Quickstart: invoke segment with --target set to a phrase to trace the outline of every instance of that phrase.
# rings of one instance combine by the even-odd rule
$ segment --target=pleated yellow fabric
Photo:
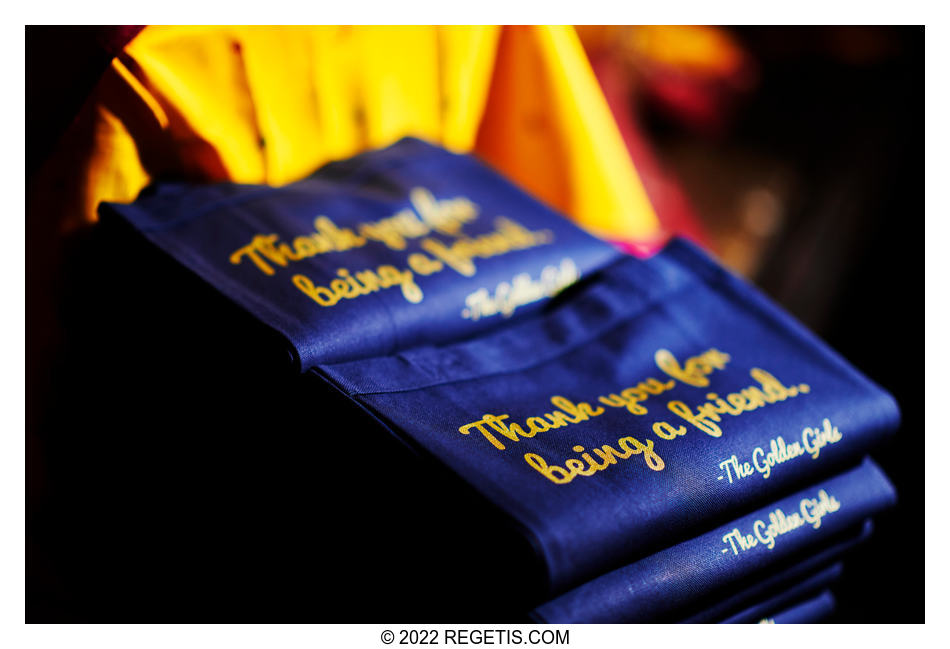
[[[310,27],[150,26],[143,30],[114,61],[44,173],[64,190],[64,221],[67,228],[96,220],[95,207],[101,200],[128,202],[153,178],[172,176],[200,181],[227,181],[281,185],[302,178],[324,163],[415,136],[460,152],[474,152],[532,193],[597,234],[620,240],[650,239],[657,233],[658,223],[574,30],[570,27],[424,26],[324,26]]]

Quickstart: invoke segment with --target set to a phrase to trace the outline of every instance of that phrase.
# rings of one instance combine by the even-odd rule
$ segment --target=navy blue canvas
[[[816,596],[791,606],[759,621],[759,623],[772,624],[807,624],[819,622],[831,615],[836,609],[836,599],[831,591],[826,590]]]
[[[535,609],[532,615],[537,620],[552,623],[611,623],[652,621],[688,605],[703,594],[727,589],[733,584],[756,575],[768,576],[769,571],[789,558],[811,549],[819,551],[829,539],[894,503],[896,495],[889,481],[869,458],[858,467],[780,500],[766,507],[690,540],[677,544],[639,561],[599,577]],[[817,512],[825,512],[824,516],[814,518]]]
[[[512,315],[535,310],[552,292],[621,255],[617,250],[585,233],[470,156],[457,155],[415,139],[404,139],[389,147],[326,166],[308,178],[281,188],[251,185],[166,183],[149,188],[131,205],[103,204],[99,212],[106,217],[118,214],[172,256],[289,340],[303,370],[321,362],[385,354],[420,344],[458,339],[497,325]]]
[[[289,340],[301,365],[346,394],[402,440],[449,467],[511,518],[532,542],[544,566],[550,593],[560,592],[766,501],[856,459],[897,425],[899,416],[894,400],[747,283],[728,273],[696,247],[677,239],[647,262],[626,256],[586,234],[470,157],[451,154],[416,140],[404,140],[389,148],[325,167],[308,179],[286,187],[160,185],[129,206],[105,206],[102,213],[122,216],[165,251]],[[349,451],[359,457],[359,439]]]
[[[541,315],[458,344],[409,350],[396,355],[337,364],[321,364],[317,371],[390,424],[391,430],[423,446],[520,522],[531,533],[548,568],[553,593],[633,559],[651,545],[674,542],[707,521],[775,497],[845,461],[854,460],[898,425],[896,402],[752,288],[725,271],[691,245],[676,240],[648,262],[625,257],[595,275]]]
[[[841,558],[844,554],[870,537],[873,532],[873,520],[867,519],[857,530],[817,551],[813,549],[794,561],[792,566],[777,573],[760,578],[753,585],[727,596],[720,596],[715,603],[698,612],[681,619],[681,623],[703,623],[718,622],[773,596],[773,593],[782,591],[824,568],[828,564]]]
[[[777,612],[785,610],[796,603],[808,598],[813,594],[826,588],[838,580],[843,572],[843,563],[838,562],[816,573],[781,592],[723,620],[723,624],[742,624],[756,622]]]

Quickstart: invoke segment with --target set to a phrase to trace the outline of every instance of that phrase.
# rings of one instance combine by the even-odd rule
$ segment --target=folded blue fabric
[[[839,579],[843,571],[843,563],[838,562],[816,573],[808,578],[780,593],[723,620],[723,624],[740,624],[756,622],[779,611],[783,611],[796,602],[808,599],[810,595],[827,587]]]
[[[806,600],[774,614],[759,621],[760,624],[805,624],[818,622],[830,616],[836,610],[836,599],[831,591],[826,590],[817,596]]]
[[[390,356],[319,366],[316,371],[374,413],[397,434],[417,444],[449,466],[520,523],[531,534],[548,570],[551,592],[558,592],[702,529],[705,524],[775,497],[859,456],[898,425],[896,403],[747,284],[733,277],[689,244],[677,240],[648,262],[626,257],[599,272],[539,316],[461,343],[410,350]]]
[[[470,156],[457,155],[409,137],[389,147],[325,166],[308,178],[280,188],[253,185],[165,183],[148,188],[132,205],[104,204],[99,209],[104,219],[118,214],[172,256],[289,340],[303,370],[322,362],[390,353],[409,347],[470,336],[513,315],[537,308],[559,289],[621,255],[614,248],[590,236]]]
[[[806,578],[810,575],[819,571],[828,564],[840,558],[851,549],[869,538],[873,532],[873,520],[867,519],[859,528],[838,541],[829,544],[819,551],[811,551],[794,561],[792,566],[778,573],[758,579],[754,584],[728,596],[720,596],[715,603],[698,612],[681,619],[682,623],[701,623],[718,622],[760,602]]]
[[[682,542],[630,565],[599,577],[535,609],[531,616],[538,621],[553,623],[611,623],[656,621],[710,593],[725,592],[735,584],[754,575],[764,575],[788,558],[812,549],[820,551],[828,540],[896,502],[896,495],[889,481],[869,458],[856,468],[778,501],[771,505],[688,541]]]
[[[515,522],[538,551],[550,593],[557,593],[707,528],[853,462],[898,425],[895,401],[757,291],[686,242],[676,240],[648,262],[625,256],[586,234],[470,157],[451,154],[414,139],[323,168],[308,180],[285,187],[159,185],[129,206],[103,206],[103,215],[119,215],[186,266],[288,339],[301,365],[346,394],[411,447],[448,466]],[[343,452],[359,471],[360,440],[346,440]],[[315,426],[325,416],[315,408]]]

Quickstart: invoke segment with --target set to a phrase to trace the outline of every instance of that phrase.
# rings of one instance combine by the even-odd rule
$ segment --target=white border
[[[862,23],[893,24],[928,24],[926,35],[926,402],[926,430],[936,432],[926,435],[927,543],[926,627],[947,625],[947,484],[948,432],[940,408],[950,390],[950,342],[948,322],[950,270],[946,248],[950,240],[950,211],[947,198],[947,120],[950,116],[947,92],[950,33],[933,3],[916,1],[844,3],[805,1],[779,4],[756,2],[621,3],[590,0],[561,7],[538,1],[516,3],[485,0],[477,3],[393,2],[310,3],[302,13],[300,3],[272,0],[245,8],[228,5],[227,13],[209,3],[176,0],[148,6],[144,12],[129,2],[39,4],[19,5],[20,25],[6,17],[1,42],[9,98],[0,109],[9,134],[2,178],[9,216],[3,225],[7,242],[0,260],[1,291],[9,307],[0,323],[5,348],[0,403],[3,425],[0,554],[0,646],[119,648],[138,647],[254,647],[385,646],[378,640],[383,629],[408,628],[404,625],[249,626],[113,625],[23,625],[24,405],[24,247],[24,134],[24,24],[169,23],[239,23],[356,22],[370,14],[381,23],[540,23],[695,23],[734,24],[784,21],[809,24]],[[824,646],[886,645],[905,647],[913,643],[934,647],[947,630],[918,627],[745,627],[571,626],[571,647],[641,646],[654,643],[701,646],[724,643],[780,648],[815,641]],[[907,444],[924,443],[923,431],[902,431]],[[895,226],[922,215],[902,214],[894,217]],[[900,561],[901,547],[886,560]]]

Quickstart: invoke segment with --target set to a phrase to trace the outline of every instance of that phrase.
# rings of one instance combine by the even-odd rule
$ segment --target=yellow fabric
[[[279,185],[299,179],[326,162],[387,145],[410,134],[461,152],[474,152],[528,190],[597,234],[621,240],[649,239],[658,232],[658,223],[572,27],[421,26],[417,27],[148,27],[143,30],[113,63],[45,174],[63,187],[69,226],[94,221],[98,201],[131,201],[152,178],[172,176],[202,181],[224,180]]]
[[[536,195],[572,217],[581,225],[599,235],[624,240],[645,240],[655,235],[658,229],[657,221],[615,122],[573,29],[553,27],[509,28],[503,35],[492,90],[476,146],[477,152],[508,176]]]

